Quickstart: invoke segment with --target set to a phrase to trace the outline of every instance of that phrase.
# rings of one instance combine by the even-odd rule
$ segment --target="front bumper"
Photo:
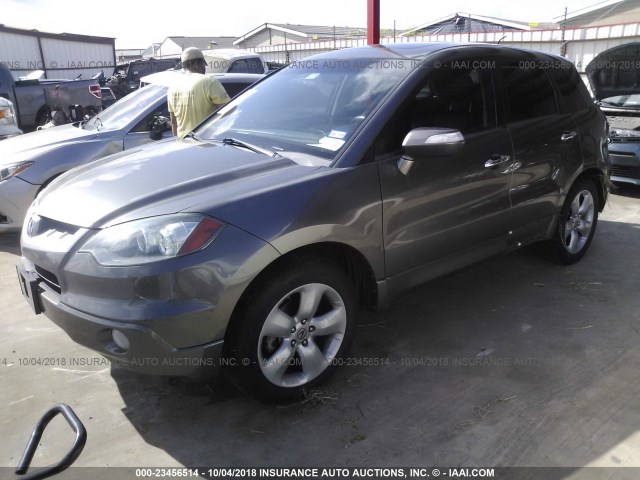
[[[207,378],[217,373],[225,334],[230,317],[241,294],[252,279],[279,255],[270,244],[228,224],[211,245],[203,250],[169,260],[128,267],[103,267],[96,263],[91,255],[77,252],[78,247],[91,234],[88,230],[41,217],[36,223],[22,232],[21,242],[23,254],[18,267],[23,292],[37,314],[39,309],[78,343],[94,350],[127,369],[150,374]]]
[[[188,348],[176,348],[151,329],[139,324],[109,320],[85,313],[63,304],[60,300],[60,295],[44,282],[38,282],[31,303],[36,305],[36,314],[40,311],[61,328],[77,343],[96,351],[111,361],[112,365],[120,366],[126,369],[148,374],[190,377],[196,379],[211,378],[217,374],[223,346],[223,340],[213,342]],[[37,281],[38,277],[33,271],[29,271],[29,262],[23,259],[17,268],[20,280]],[[113,337],[116,332],[117,341]]]
[[[6,126],[0,126],[0,141],[3,140],[16,136],[23,134],[23,131],[16,127],[17,126],[10,125],[12,126],[8,126],[4,125]]]
[[[609,157],[611,173],[611,179],[613,182],[626,183],[640,186],[640,142],[614,142],[609,144]]]
[[[17,177],[12,177],[0,183],[0,232],[7,231],[16,231],[22,228],[25,215],[38,192],[40,185],[33,185]]]

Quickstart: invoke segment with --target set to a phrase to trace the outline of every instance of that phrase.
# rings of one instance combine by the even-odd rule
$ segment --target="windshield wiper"
[[[232,138],[225,138],[219,142],[223,143],[222,144],[234,146],[247,149],[252,151],[256,153],[263,154],[272,157],[280,157],[281,155],[277,152],[272,152],[236,139]]]
[[[193,131],[192,131],[185,135],[185,138],[189,137],[197,141],[201,141],[200,140]]]

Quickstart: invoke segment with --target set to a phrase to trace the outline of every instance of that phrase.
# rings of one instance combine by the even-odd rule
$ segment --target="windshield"
[[[121,99],[91,119],[85,124],[84,128],[90,130],[117,130],[123,128],[140,117],[151,105],[161,98],[166,97],[167,87],[153,85],[149,85],[134,92]]]
[[[200,140],[221,141],[227,138],[237,139],[273,152],[295,152],[314,155],[327,159],[333,159],[368,115],[378,106],[387,93],[404,79],[415,64],[405,60],[393,60],[351,59],[347,60],[325,59],[316,60],[308,59],[290,65],[233,100],[215,114],[195,132]]]
[[[609,105],[620,107],[639,109],[640,107],[640,94],[633,94],[629,95],[622,95],[610,97],[603,99],[602,102]]]

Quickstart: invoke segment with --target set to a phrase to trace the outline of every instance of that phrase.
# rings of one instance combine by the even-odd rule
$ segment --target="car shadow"
[[[20,256],[21,251],[20,248],[20,234],[12,232],[7,232],[3,233],[0,233],[0,252],[5,252]]]
[[[614,184],[612,188],[612,193],[616,195],[632,198],[640,199],[640,186],[638,186],[627,184]]]
[[[640,417],[636,400],[640,392],[635,366],[640,362],[637,340],[640,330],[640,301],[637,295],[640,268],[628,265],[637,255],[638,225],[601,220],[589,253],[580,263],[568,267],[551,264],[530,248],[490,259],[410,291],[385,311],[361,316],[352,353],[333,378],[302,401],[288,405],[264,405],[234,390],[224,379],[210,385],[139,375],[115,368],[111,372],[125,404],[123,413],[147,443],[164,450],[184,466],[321,466],[458,465],[503,466],[588,465],[635,433]],[[587,447],[580,439],[591,438]],[[570,439],[566,431],[577,432]]]

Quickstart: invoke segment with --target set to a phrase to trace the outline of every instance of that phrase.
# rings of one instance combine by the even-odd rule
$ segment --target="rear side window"
[[[153,73],[167,70],[172,68],[175,66],[173,62],[169,62],[164,61],[160,62],[157,62],[152,65]]]
[[[567,68],[556,68],[548,71],[556,83],[561,94],[569,110],[574,113],[585,109],[594,104],[582,80],[576,70],[567,63]]]
[[[249,73],[249,66],[246,60],[242,59],[240,60],[236,60],[231,66],[228,70],[228,73]]]
[[[250,83],[226,83],[222,84],[222,85],[229,96],[231,98],[235,97],[238,94],[250,85]]]
[[[517,63],[503,66],[502,71],[507,103],[508,120],[512,122],[520,121],[557,113],[557,107],[553,88],[544,70],[539,68],[524,68]]]
[[[246,59],[241,59],[234,61],[230,68],[228,69],[228,73],[264,73],[263,67],[259,59],[255,58],[250,58]]]
[[[137,64],[133,64],[129,67],[130,79],[138,80],[140,78],[146,75],[153,73],[152,66],[147,63],[141,63]]]

